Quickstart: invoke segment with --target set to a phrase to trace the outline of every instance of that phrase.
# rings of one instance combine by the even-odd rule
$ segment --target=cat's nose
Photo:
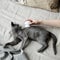
[[[14,26],[14,24],[15,23],[11,22],[11,26]]]

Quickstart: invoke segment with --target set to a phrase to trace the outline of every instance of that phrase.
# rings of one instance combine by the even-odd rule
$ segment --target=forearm
[[[42,20],[41,19],[40,24],[51,26],[58,27],[60,27],[60,20]]]

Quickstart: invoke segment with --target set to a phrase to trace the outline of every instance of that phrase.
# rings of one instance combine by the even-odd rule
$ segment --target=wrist
[[[37,23],[38,24],[42,24],[42,20],[38,20]]]

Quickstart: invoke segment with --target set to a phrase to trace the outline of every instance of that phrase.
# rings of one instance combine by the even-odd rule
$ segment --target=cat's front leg
[[[20,49],[23,50],[24,50],[25,44],[26,46],[27,38],[27,37],[23,39],[22,42]]]
[[[22,49],[24,50],[31,42],[30,38],[29,40],[28,38],[27,41],[25,43],[24,47]]]
[[[19,38],[17,38],[13,41],[5,44],[4,48],[8,48],[10,46],[14,46],[18,44],[20,41],[21,43],[21,39]]]

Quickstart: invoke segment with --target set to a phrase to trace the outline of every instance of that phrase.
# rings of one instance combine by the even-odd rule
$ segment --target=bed
[[[12,2],[8,0],[3,1],[5,0],[0,0],[0,44],[4,45],[5,44],[8,42],[12,41],[13,39],[14,38],[10,36],[11,26],[10,25],[11,21],[15,22],[23,26],[24,28],[24,21],[28,19],[29,18],[37,20],[41,20],[39,19],[43,20],[56,19],[54,20],[59,19],[60,19],[60,13],[56,13],[48,11],[42,9],[34,8],[23,6],[19,4]],[[58,40],[57,45],[57,52],[58,50],[57,55],[54,55],[53,49],[52,46],[52,38],[51,41],[49,44],[49,48],[45,51],[42,53],[38,53],[37,50],[42,46],[36,42],[32,41],[30,45],[24,50],[28,55],[30,59],[31,60],[60,60],[60,28],[47,26],[45,26],[43,27],[50,31],[56,35]],[[27,60],[23,54],[17,54],[15,55],[14,56],[14,60]],[[20,43],[16,46],[14,46],[14,48],[19,49],[20,45]],[[4,60],[10,60],[11,59],[11,55],[10,55]],[[4,53],[2,52],[0,52],[0,57],[4,55]],[[4,47],[0,46],[0,50],[3,50],[3,48]]]

